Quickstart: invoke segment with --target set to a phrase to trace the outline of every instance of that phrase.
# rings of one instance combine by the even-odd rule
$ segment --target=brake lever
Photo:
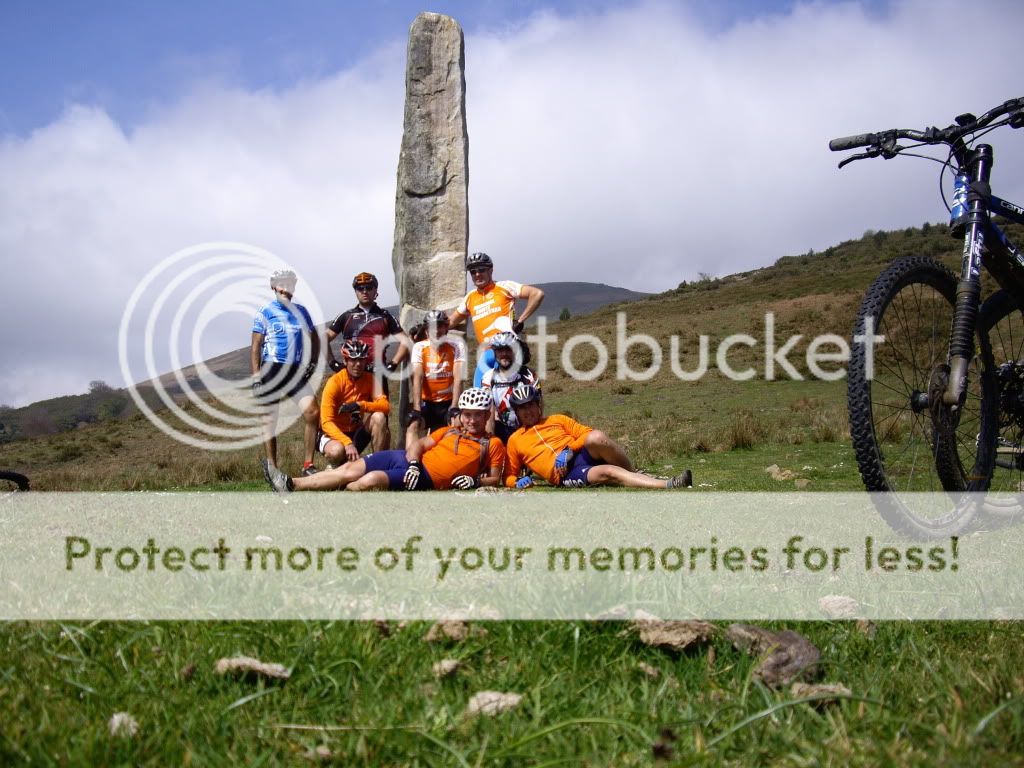
[[[846,158],[838,164],[838,168],[841,169],[846,165],[855,161],[877,157],[882,153],[881,148],[875,147],[864,153],[857,154]]]

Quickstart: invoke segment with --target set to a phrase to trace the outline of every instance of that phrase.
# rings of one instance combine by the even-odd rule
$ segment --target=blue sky
[[[411,20],[423,9],[457,17],[467,32],[514,27],[538,12],[551,8],[563,14],[599,13],[622,2],[590,0],[547,2],[542,0],[433,2],[429,6],[409,0],[379,0],[375,2],[343,2],[339,0],[304,0],[297,2],[226,0],[212,2],[124,0],[57,1],[5,0],[0,10],[0,133],[26,133],[57,118],[69,103],[84,102],[99,105],[126,126],[133,126],[155,107],[180,97],[197,79],[217,78],[247,88],[286,88],[301,80],[320,78],[348,67],[388,42],[403,40]],[[793,4],[787,0],[721,0],[687,4],[709,29],[719,29],[759,15],[784,12]]]
[[[985,0],[970,4],[971,28],[987,30],[984,78],[953,64],[964,6],[953,0],[892,0],[888,2],[546,2],[451,2],[431,5],[458,18],[466,32],[470,248],[492,254],[500,277],[529,282],[587,280],[649,291],[664,290],[704,273],[726,275],[771,264],[781,256],[820,250],[873,229],[893,229],[943,220],[935,166],[907,159],[858,163],[840,172],[826,142],[835,136],[887,128],[948,124],[961,111],[980,112],[1022,92],[1017,55],[1024,5],[1017,0]],[[409,25],[421,6],[406,2],[349,3],[45,2],[4,1],[0,12],[0,269],[18,277],[18,290],[5,293],[5,310],[19,325],[0,372],[0,404],[20,405],[49,396],[83,391],[93,378],[123,385],[116,345],[122,314],[137,286],[169,255],[201,243],[231,241],[266,249],[307,276],[296,297],[330,318],[351,304],[350,277],[364,268],[381,276],[383,302],[398,299],[391,275],[396,170],[402,127],[405,49]],[[997,195],[1024,202],[1024,131],[995,133]],[[211,328],[185,358],[212,356],[247,343],[248,320],[235,317]],[[169,355],[158,353],[158,368],[169,370]]]

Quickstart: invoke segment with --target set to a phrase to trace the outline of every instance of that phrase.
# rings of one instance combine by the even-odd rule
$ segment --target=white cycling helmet
[[[518,337],[514,332],[508,331],[501,331],[492,336],[489,342],[492,349],[505,348],[513,348],[519,341]]]
[[[473,387],[465,390],[461,394],[458,401],[458,408],[461,410],[489,410],[491,406],[491,396],[485,389]]]
[[[290,269],[280,269],[273,271],[270,277],[270,286],[274,288],[278,286],[291,286],[293,289],[297,281],[296,273]]]

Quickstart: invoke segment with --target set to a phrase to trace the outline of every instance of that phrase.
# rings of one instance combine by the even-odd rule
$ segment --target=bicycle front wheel
[[[1005,291],[997,291],[983,305],[978,319],[992,352],[996,397],[984,400],[982,412],[983,434],[995,433],[995,444],[989,496],[986,500],[985,511],[992,518],[1019,518],[1022,513],[1020,492],[1024,491],[1024,389],[1024,315],[1016,298]]]
[[[944,500],[908,503],[911,493],[981,491],[986,488],[991,451],[981,432],[981,406],[984,394],[994,391],[990,359],[979,335],[978,351],[969,368],[967,392],[955,409],[942,405],[942,395],[949,380],[948,347],[957,283],[951,270],[929,258],[913,257],[896,261],[877,278],[864,296],[856,322],[848,383],[848,404],[852,439],[860,472],[867,490],[896,495],[878,509],[892,527],[903,534],[927,537],[961,532],[968,524],[962,509],[951,508]],[[883,339],[872,346],[862,340],[872,332]]]

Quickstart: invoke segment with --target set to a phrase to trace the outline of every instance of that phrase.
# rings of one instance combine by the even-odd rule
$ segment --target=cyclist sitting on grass
[[[512,390],[510,401],[521,426],[508,440],[505,485],[511,488],[527,488],[535,484],[529,473],[520,478],[520,473],[525,469],[538,474],[553,486],[578,487],[607,485],[656,489],[688,487],[692,485],[692,473],[688,469],[667,480],[660,479],[636,472],[621,446],[602,432],[586,426],[564,415],[543,416],[542,396],[538,389],[522,382]]]
[[[349,340],[343,344],[341,349],[345,367],[328,380],[321,395],[319,449],[330,464],[337,465],[357,460],[361,452],[370,444],[374,451],[386,450],[391,440],[387,419],[390,408],[388,399],[382,390],[379,379],[366,370],[371,358],[368,345],[359,340]]]
[[[471,387],[461,394],[458,402],[460,427],[441,427],[415,443],[407,451],[397,450],[383,451],[309,477],[288,478],[283,472],[265,464],[266,478],[275,491],[283,493],[295,490],[331,490],[345,488],[352,491],[375,490],[443,490],[451,488],[466,490],[480,486],[496,486],[500,484],[505,452],[501,442],[485,432],[490,410],[490,395],[481,389]]]
[[[475,286],[474,290],[469,292],[450,317],[451,326],[456,327],[468,317],[471,319],[478,344],[478,363],[474,376],[474,387],[479,387],[485,372],[495,365],[495,358],[488,344],[492,337],[502,331],[522,332],[525,321],[540,307],[545,294],[540,288],[511,281],[494,282],[493,277],[493,261],[487,254],[478,252],[467,256],[465,265]],[[519,299],[526,299],[526,305],[517,320],[515,313],[515,302]]]

